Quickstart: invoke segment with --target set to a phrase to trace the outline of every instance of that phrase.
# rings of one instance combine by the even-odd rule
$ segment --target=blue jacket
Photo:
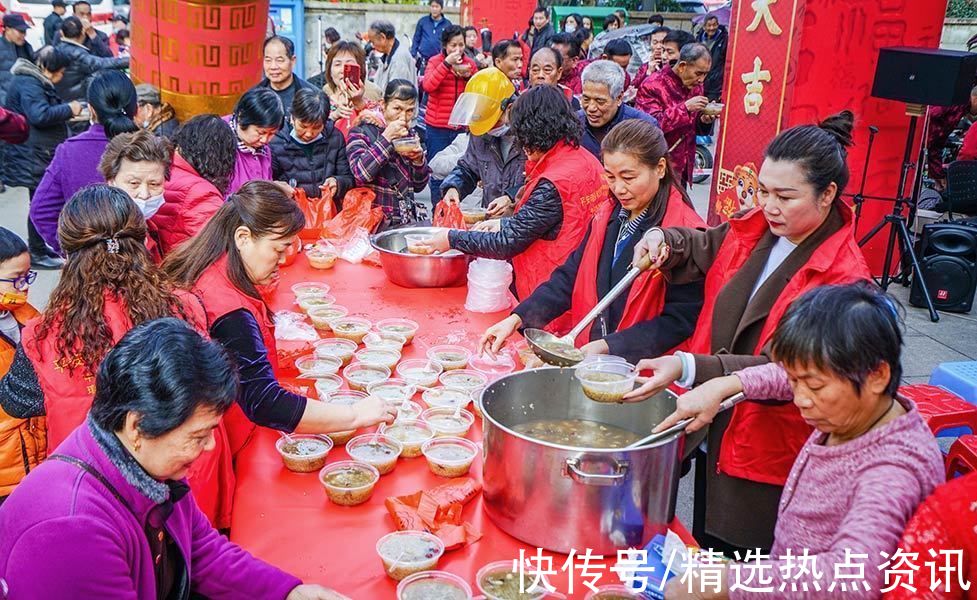
[[[658,127],[660,126],[656,118],[644,112],[623,103],[612,121],[602,128],[606,135],[614,126],[623,121],[629,119],[637,119],[649,122]],[[579,110],[577,113],[578,118],[583,128],[583,135],[581,141],[582,146],[600,160],[601,154],[601,143],[597,138],[593,129],[588,125],[585,114],[583,110]]]
[[[441,42],[441,35],[445,28],[452,24],[444,15],[436,22],[430,15],[426,15],[418,20],[415,30],[410,51],[411,55],[416,58],[420,56],[426,60],[441,52],[442,47]]]

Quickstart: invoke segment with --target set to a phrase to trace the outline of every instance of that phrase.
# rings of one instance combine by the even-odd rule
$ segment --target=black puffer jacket
[[[34,62],[34,52],[31,45],[27,42],[22,46],[18,46],[9,41],[0,35],[0,105],[6,105],[6,98],[12,76],[11,69],[15,62],[19,57]]]
[[[52,84],[34,63],[24,59],[18,59],[11,70],[13,75],[7,97],[6,108],[24,115],[30,127],[28,140],[20,145],[4,145],[5,153],[4,181],[8,185],[17,186],[36,187],[50,162],[57,146],[68,137],[67,121],[72,117],[71,107],[62,101]]]
[[[69,58],[69,64],[66,68],[63,78],[56,86],[57,91],[64,101],[79,100],[85,100],[87,96],[87,90],[91,77],[97,72],[104,69],[127,69],[129,65],[129,58],[107,58],[94,55],[89,49],[84,46],[68,40],[62,40],[56,47]]]
[[[280,130],[271,142],[273,179],[286,182],[293,178],[309,197],[321,197],[319,186],[330,176],[337,180],[337,192],[335,198],[337,208],[341,208],[344,195],[355,184],[347,156],[345,140],[341,132],[336,129],[332,121],[327,120],[320,139],[310,144],[303,144],[295,140],[290,134]]]

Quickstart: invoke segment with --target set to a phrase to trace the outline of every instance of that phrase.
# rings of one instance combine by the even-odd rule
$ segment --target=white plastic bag
[[[274,313],[275,335],[276,340],[291,341],[314,341],[320,338],[316,330],[311,324],[305,322],[305,316],[299,313],[284,310]]]
[[[339,257],[344,260],[353,264],[359,264],[376,252],[371,245],[369,238],[369,232],[363,228],[358,228],[353,236],[340,247]]]

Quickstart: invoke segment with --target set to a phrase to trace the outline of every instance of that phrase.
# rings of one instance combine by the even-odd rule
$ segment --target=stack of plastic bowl
[[[502,311],[511,307],[512,298],[509,289],[513,279],[512,266],[506,261],[479,258],[469,264],[468,275],[468,291],[465,306],[468,311],[480,313],[489,313]]]

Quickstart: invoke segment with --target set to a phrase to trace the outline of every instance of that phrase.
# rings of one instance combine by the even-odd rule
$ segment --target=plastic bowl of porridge
[[[403,448],[401,456],[405,458],[411,458],[420,456],[423,444],[434,437],[434,432],[430,425],[421,420],[403,420],[401,421],[396,421],[385,429],[384,433],[400,442]]]
[[[338,258],[338,254],[333,251],[324,250],[317,248],[313,248],[305,252],[312,268],[324,270],[332,268],[335,264]]]
[[[633,390],[637,374],[634,366],[628,363],[607,362],[603,363],[591,363],[575,368],[575,376],[581,384],[584,394],[593,401],[606,403],[619,403],[623,401],[624,395]]]
[[[444,544],[438,537],[426,532],[408,530],[393,532],[382,537],[377,541],[376,550],[383,564],[384,571],[391,578],[400,581],[415,573],[434,570],[444,552]]]
[[[287,469],[294,472],[305,473],[317,471],[325,465],[327,455],[333,447],[333,441],[327,437],[319,435],[291,434],[287,440],[284,436],[278,439],[275,446],[282,458],[284,464]]]
[[[467,407],[472,398],[471,394],[465,390],[456,388],[442,387],[425,390],[422,395],[422,400],[431,408],[448,408],[452,410],[459,405],[463,408]]]
[[[343,306],[333,304],[329,306],[310,309],[307,313],[314,327],[319,330],[324,331],[332,331],[331,325],[335,320],[343,318],[348,315],[348,309]]]
[[[466,225],[472,225],[487,220],[487,209],[480,207],[462,207],[461,211]]]
[[[392,350],[370,349],[368,348],[358,351],[355,355],[357,362],[366,365],[383,367],[389,370],[394,368],[401,358],[400,352]]]
[[[320,282],[301,282],[291,286],[291,290],[297,299],[308,296],[327,296],[331,288],[328,284]]]
[[[426,459],[431,472],[442,477],[459,477],[468,473],[473,462],[479,451],[478,445],[466,439],[458,437],[441,437],[430,440],[422,445],[422,453]]]
[[[424,234],[407,234],[404,236],[407,246],[407,250],[409,254],[429,255],[434,253],[436,251],[430,245],[432,238],[432,236]]]
[[[330,393],[327,397],[321,399],[326,403],[339,405],[350,406],[355,404],[366,398],[367,394],[353,390],[338,390]],[[356,433],[356,429],[351,430],[347,430],[332,432],[325,434],[333,441],[335,445],[340,446],[346,444]]]
[[[633,590],[622,584],[609,584],[598,587],[596,591],[591,590],[585,598],[585,600],[640,600],[641,596],[638,592]]]
[[[428,387],[436,385],[438,378],[443,371],[442,366],[433,361],[422,359],[410,359],[401,362],[397,367],[396,371],[398,375],[412,385],[416,385]]]
[[[427,352],[427,356],[431,361],[441,365],[444,371],[457,370],[465,369],[471,357],[471,352],[467,349],[461,346],[455,345],[438,345],[430,348]]]
[[[315,388],[320,400],[325,400],[334,392],[341,389],[344,381],[337,375],[329,375],[329,376],[317,378],[315,381]]]
[[[371,395],[379,397],[389,404],[399,404],[408,399],[412,398],[416,390],[414,386],[403,379],[397,378],[392,378],[371,384],[367,388],[367,392]]]
[[[385,434],[370,433],[357,436],[349,440],[346,444],[346,451],[352,459],[372,465],[377,469],[381,476],[394,470],[403,448],[399,441]]]
[[[324,308],[331,306],[335,303],[335,299],[333,296],[326,294],[327,295],[311,296],[304,296],[297,299],[297,303],[302,310],[307,313],[312,310]]]
[[[361,318],[348,316],[333,320],[329,324],[335,336],[341,338],[348,339],[359,344],[369,331],[372,325],[369,320]]]
[[[325,489],[328,497],[335,504],[345,506],[353,506],[361,504],[369,500],[380,475],[377,469],[369,464],[357,461],[340,461],[326,466],[319,472],[319,478]]]
[[[408,576],[397,585],[397,600],[472,600],[472,589],[465,580],[453,574],[442,571],[425,571]]]
[[[514,568],[513,560],[503,560],[490,563],[481,568],[476,575],[476,587],[484,596],[486,600],[537,600],[545,597],[548,592],[542,581],[549,583],[544,574],[539,575],[540,583],[534,586],[535,575],[532,575],[529,564],[523,569]]]
[[[405,344],[408,345],[412,343],[414,337],[419,329],[418,323],[408,319],[394,318],[382,319],[376,323],[376,329],[380,332],[389,332],[404,336],[406,340]]]
[[[350,363],[358,347],[356,343],[342,338],[328,338],[330,339],[320,340],[313,344],[314,350],[314,355],[318,357],[326,357],[340,360],[343,367]]]
[[[390,370],[384,367],[354,363],[343,369],[343,374],[350,388],[357,391],[365,392],[370,384],[387,380],[390,376]]]
[[[436,437],[463,437],[467,434],[474,422],[475,418],[471,412],[462,409],[456,417],[454,408],[440,407],[429,408],[421,413],[421,419],[431,427]]]
[[[395,351],[400,353],[407,341],[406,336],[390,332],[374,331],[369,333],[364,337],[363,342],[364,346],[368,349],[387,350]]]
[[[311,355],[297,359],[295,365],[299,372],[299,376],[303,378],[312,379],[320,378],[337,374],[343,363],[340,358],[335,357]]]
[[[397,416],[395,421],[412,421],[420,419],[424,410],[419,403],[408,401],[396,405],[397,411]]]
[[[463,389],[471,393],[479,391],[488,385],[488,377],[484,374],[478,371],[471,369],[456,370],[446,371],[439,376],[439,381],[444,387],[449,388]]]

